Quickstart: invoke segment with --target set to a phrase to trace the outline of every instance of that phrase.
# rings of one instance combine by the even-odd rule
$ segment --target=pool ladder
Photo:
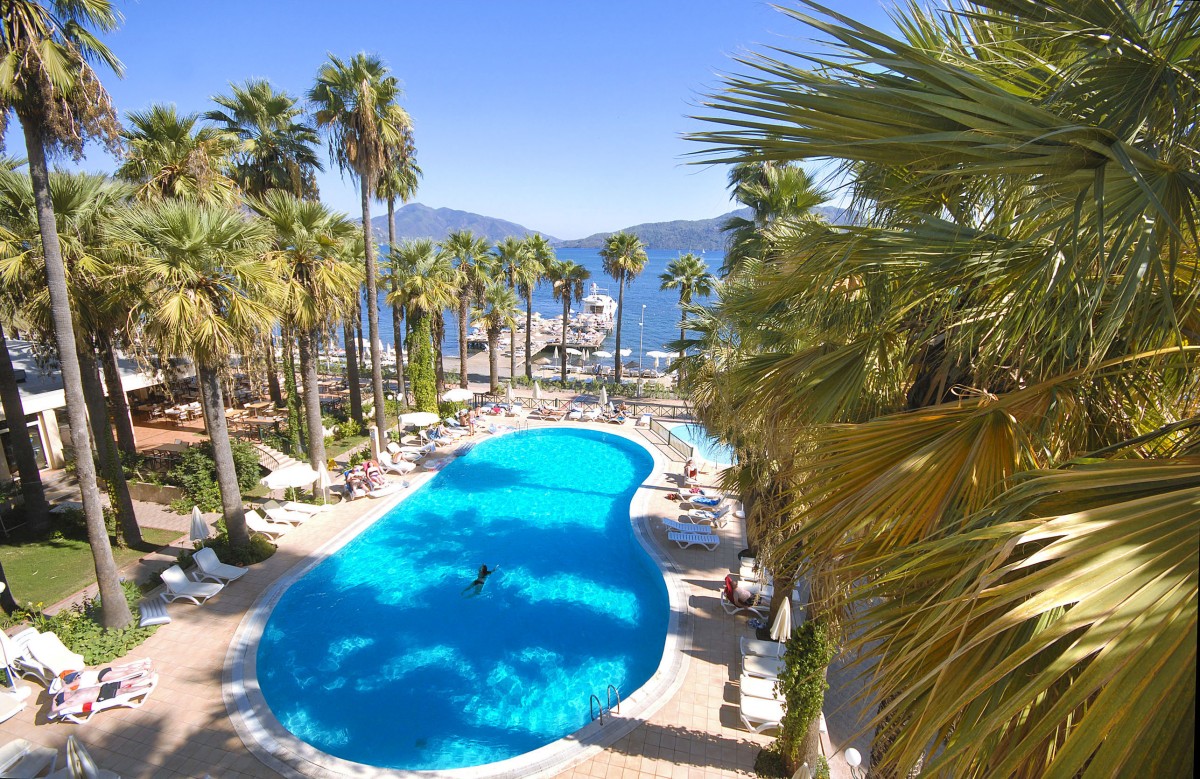
[[[604,716],[606,712],[611,716],[614,711],[619,713],[620,701],[620,697],[619,692],[614,685],[609,684],[606,693],[607,705],[602,705],[597,695],[593,693],[590,697],[589,705],[591,720],[594,721],[599,718],[602,726],[604,723]]]

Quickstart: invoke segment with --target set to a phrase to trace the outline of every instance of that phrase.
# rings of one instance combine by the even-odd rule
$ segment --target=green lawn
[[[94,567],[89,545],[83,540],[59,539],[0,546],[0,559],[14,596],[21,605],[40,604],[47,606],[57,602],[95,581]],[[166,545],[180,537],[176,531],[144,528],[141,533],[147,544],[156,548]],[[147,551],[114,548],[113,553],[117,566],[121,567],[146,555]]]

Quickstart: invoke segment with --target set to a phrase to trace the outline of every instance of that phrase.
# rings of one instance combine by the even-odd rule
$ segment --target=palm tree
[[[712,294],[715,288],[715,279],[708,271],[707,265],[701,258],[689,252],[670,262],[663,273],[659,276],[661,290],[678,289],[681,309],[680,357],[686,357],[686,305],[692,302],[694,296],[707,297]],[[679,375],[682,381],[683,375],[682,368]]]
[[[387,203],[388,248],[389,262],[385,267],[385,276],[389,275],[397,243],[395,215],[395,204],[397,199],[405,203],[415,195],[422,172],[415,160],[415,145],[410,131],[406,129],[404,142],[397,160],[381,174],[376,193]],[[408,395],[404,370],[403,334],[404,312],[403,306],[394,303],[392,315],[394,344],[396,352],[397,384],[401,402],[406,404]],[[388,276],[389,292],[396,291]]]
[[[377,272],[370,213],[371,198],[381,174],[391,166],[405,145],[410,121],[408,115],[396,102],[401,93],[398,81],[377,57],[361,53],[344,61],[332,55],[318,72],[316,82],[308,97],[315,110],[316,124],[328,133],[330,156],[341,171],[349,173],[360,182],[366,287],[376,434],[376,446],[383,448],[386,422],[378,321]]]
[[[718,128],[697,136],[723,161],[842,159],[870,225],[784,225],[719,306],[728,323],[763,347],[722,370],[732,405],[769,440],[795,441],[793,462],[779,473],[793,495],[781,546],[801,547],[810,578],[828,561],[867,603],[848,627],[849,647],[874,664],[870,693],[879,706],[872,772],[894,777],[922,765],[930,775],[979,776],[1170,775],[1190,771],[1195,684],[1198,527],[1194,507],[1200,474],[1186,456],[1197,448],[1196,348],[1189,345],[1196,304],[1198,190],[1187,162],[1200,135],[1194,85],[1180,48],[1196,37],[1200,13],[1186,4],[1093,4],[1076,0],[1054,0],[1034,6],[907,8],[898,17],[899,40],[830,13],[820,20],[792,14],[838,39],[839,63],[813,72],[775,51],[713,100]]]
[[[436,413],[438,409],[438,391],[435,372],[431,320],[438,315],[451,303],[456,293],[453,270],[444,256],[439,253],[430,239],[421,239],[402,243],[396,250],[394,270],[395,288],[388,296],[388,303],[404,306],[408,312],[410,331],[408,342],[409,348],[409,364],[414,402],[417,410]]]
[[[532,380],[532,296],[536,287],[544,277],[545,272],[556,259],[555,252],[543,235],[536,233],[526,238],[529,249],[528,259],[517,268],[516,277],[517,288],[526,303],[525,354],[525,368],[526,378]]]
[[[241,146],[232,156],[233,178],[242,191],[253,197],[262,197],[271,189],[284,190],[298,197],[315,198],[318,194],[315,171],[323,170],[315,148],[320,140],[314,128],[301,121],[302,109],[297,106],[297,99],[284,91],[276,92],[267,80],[253,79],[240,86],[230,83],[231,95],[218,95],[211,98],[222,110],[206,111],[204,118],[218,124],[223,132],[240,140]]]
[[[567,357],[565,337],[568,330],[570,307],[573,300],[576,304],[582,300],[585,282],[590,277],[590,273],[586,268],[568,260],[552,262],[545,270],[545,278],[551,282],[554,299],[561,302],[563,307],[562,320],[563,346],[561,354],[561,377],[565,382],[567,374]]]
[[[94,464],[89,456],[90,440],[68,290],[50,196],[46,149],[62,149],[80,158],[85,140],[96,138],[115,150],[120,132],[110,100],[91,64],[98,61],[120,73],[121,64],[88,27],[104,32],[115,29],[120,19],[107,0],[77,0],[45,3],[34,0],[11,0],[0,6],[0,60],[7,64],[0,71],[0,117],[14,111],[23,129],[45,260],[46,280],[66,399],[72,444],[77,456],[77,472],[102,604],[101,623],[105,628],[122,628],[133,619],[121,589],[105,526]]]
[[[249,204],[274,232],[275,254],[280,263],[285,285],[283,309],[290,326],[298,333],[300,367],[303,380],[304,407],[307,424],[309,462],[315,470],[326,462],[323,421],[319,395],[317,361],[322,327],[338,317],[341,311],[355,304],[359,287],[357,269],[340,259],[339,244],[358,231],[344,215],[333,212],[318,201],[301,200],[291,193],[279,189],[268,192],[262,199],[252,199]]]
[[[620,384],[622,377],[622,363],[620,358],[624,291],[626,283],[630,282],[639,275],[644,268],[647,260],[644,246],[636,235],[623,232],[618,232],[608,237],[600,254],[603,260],[604,271],[618,283],[618,300],[615,347],[618,358],[615,365],[615,381]]]
[[[516,292],[518,275],[526,279],[529,275],[529,271],[525,269],[531,264],[532,256],[526,241],[509,236],[494,247],[496,270],[505,277],[509,291]],[[510,383],[516,374],[516,358],[518,347],[516,341],[515,320],[510,326]],[[526,350],[526,364],[530,356]],[[493,375],[493,385],[496,377]]]
[[[220,373],[232,352],[244,349],[258,334],[276,326],[282,290],[274,265],[265,259],[272,233],[265,225],[228,206],[176,200],[143,205],[115,222],[110,228],[113,238],[127,247],[134,258],[129,271],[137,276],[142,296],[137,314],[143,319],[145,336],[158,346],[158,354],[189,354],[196,367],[206,425],[212,445],[222,499],[222,509],[231,544],[242,548],[250,543],[230,444]]]
[[[490,243],[484,238],[474,236],[470,230],[452,231],[439,245],[445,256],[456,261],[455,269],[459,291],[457,298],[457,317],[459,342],[460,388],[468,387],[467,342],[470,308],[480,300],[483,289],[491,275],[493,258],[490,253]]]
[[[123,326],[130,301],[121,295],[128,287],[112,283],[111,265],[104,258],[111,251],[100,231],[128,201],[129,188],[97,175],[54,172],[49,178],[50,192],[77,332],[76,337],[84,392],[97,453],[116,508],[123,542],[137,547],[142,540],[116,442],[93,347],[101,334],[108,334]],[[35,332],[49,332],[51,303],[45,285],[45,265],[30,178],[7,172],[0,179],[0,222],[5,223],[29,250],[12,252],[0,262],[0,275],[19,300],[17,307]],[[115,404],[124,407],[120,377],[110,381],[109,393]],[[123,426],[131,425],[126,415]],[[132,440],[132,430],[125,433]]]
[[[479,306],[471,313],[482,323],[488,339],[489,349],[489,362],[490,390],[495,393],[499,389],[498,366],[500,332],[505,326],[515,330],[516,313],[518,309],[518,300],[515,293],[502,282],[491,281],[484,287]]]
[[[236,185],[231,176],[232,156],[242,145],[235,134],[213,127],[197,127],[201,116],[197,113],[180,115],[174,105],[155,104],[145,111],[127,113],[130,128],[123,133],[128,145],[126,160],[117,168],[116,175],[137,185],[136,196],[143,200],[166,198],[185,198],[214,203],[230,203],[236,199]]]
[[[729,180],[734,198],[751,209],[751,218],[736,216],[730,218],[722,228],[729,234],[729,243],[722,271],[726,275],[735,272],[746,261],[752,258],[763,258],[767,253],[776,226],[794,225],[799,221],[817,218],[811,214],[812,209],[824,202],[829,196],[814,185],[804,169],[796,165],[767,161],[744,161],[731,166]]]

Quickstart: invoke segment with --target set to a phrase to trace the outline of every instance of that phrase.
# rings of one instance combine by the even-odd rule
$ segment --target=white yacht
[[[617,307],[617,301],[600,288],[594,281],[590,288],[589,294],[582,299],[583,310],[580,317],[586,322],[607,331],[613,329]]]

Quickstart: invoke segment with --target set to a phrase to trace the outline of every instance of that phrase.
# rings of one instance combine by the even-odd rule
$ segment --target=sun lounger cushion
[[[711,533],[690,532],[692,533],[676,532],[668,532],[668,539],[677,543],[682,549],[694,545],[700,545],[710,550],[716,549],[720,542],[720,537]]]
[[[139,626],[144,627],[167,624],[171,621],[166,605],[161,598],[145,598],[139,602],[138,607],[140,617]]]

